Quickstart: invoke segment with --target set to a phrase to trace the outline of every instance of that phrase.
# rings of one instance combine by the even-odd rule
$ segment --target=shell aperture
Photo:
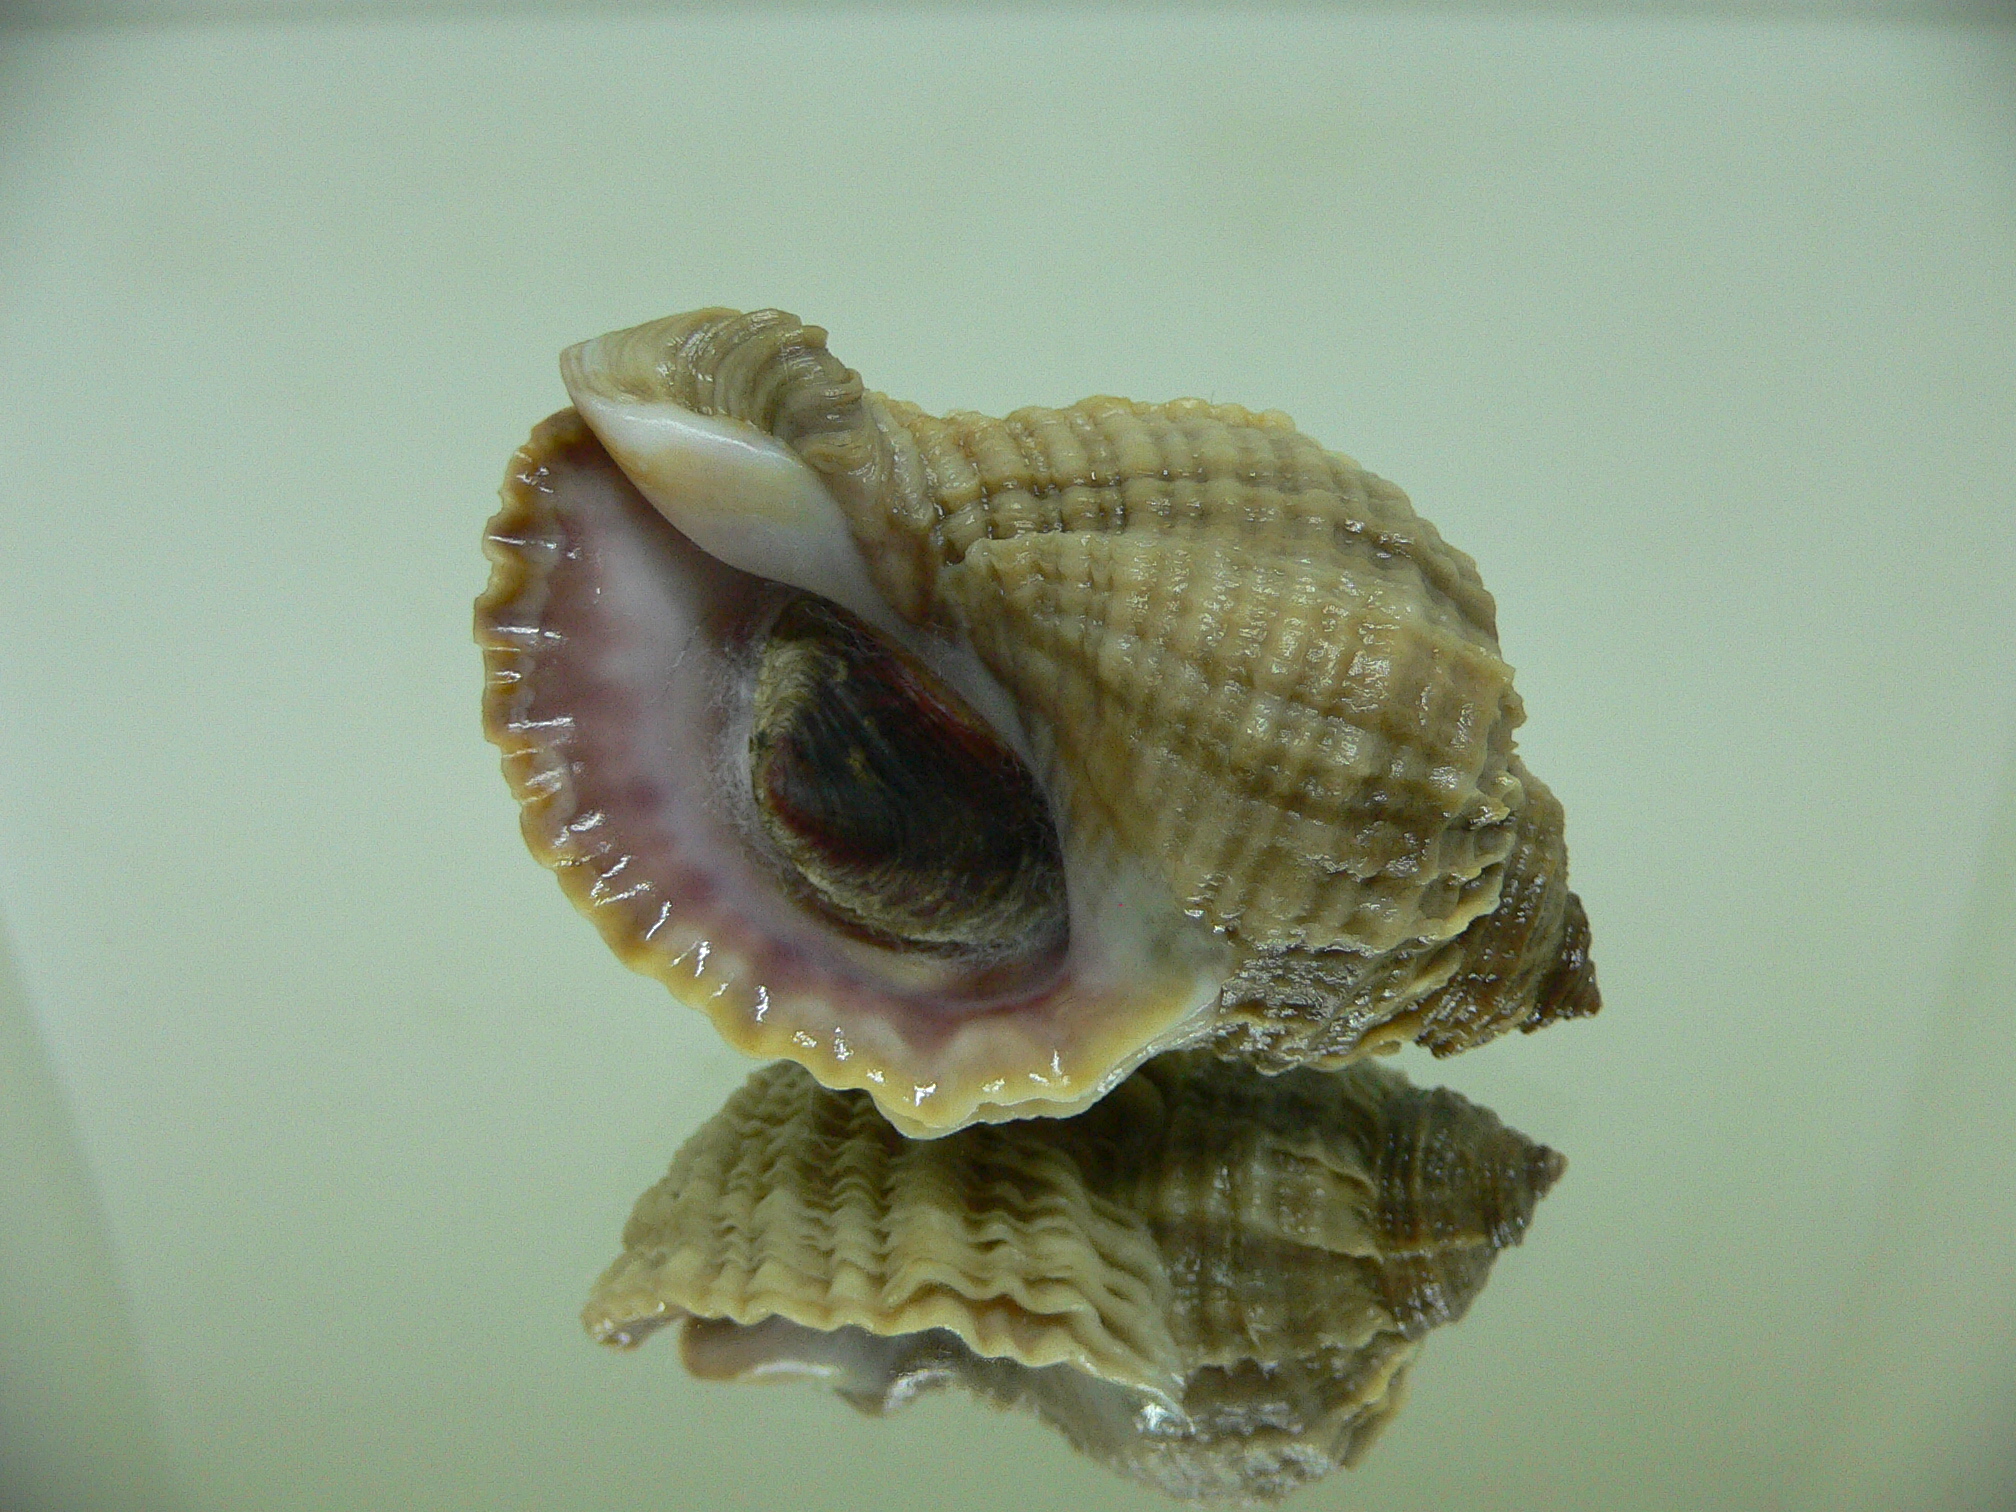
[[[941,680],[834,604],[808,595],[787,603],[765,634],[755,670],[750,755],[756,814],[791,876],[834,921],[915,951],[965,951],[1002,960],[1044,956],[1060,950],[1067,933],[1061,856],[1039,789],[1025,767]]]
[[[871,392],[825,348],[825,333],[778,311],[703,310],[582,343],[562,363],[574,409],[543,423],[514,461],[486,546],[496,566],[476,617],[490,677],[484,708],[533,847],[627,962],[665,982],[745,1051],[796,1059],[828,1086],[861,1088],[908,1135],[1088,1107],[1152,1054],[1193,1043],[1270,1067],[1334,1064],[1414,1038],[1442,1054],[1598,1007],[1585,916],[1567,885],[1560,807],[1519,761],[1511,736],[1523,715],[1476,570],[1387,484],[1300,434],[1284,416],[1188,400],[1153,406],[1100,397],[1060,410],[936,417]]]
[[[831,902],[772,836],[785,824],[774,806],[759,814],[756,759],[774,729],[756,724],[765,655],[800,591],[743,574],[699,550],[643,499],[572,410],[545,421],[519,456],[487,543],[497,565],[478,617],[490,669],[485,721],[504,754],[528,844],[623,959],[705,1013],[739,1050],[805,1062],[828,1084],[866,1088],[906,1134],[931,1135],[980,1117],[1068,1111],[1106,1090],[1076,1076],[1078,1063],[1131,1067],[1141,1026],[1160,1033],[1192,1016],[1224,977],[1209,937],[1184,936],[1158,911],[1114,906],[1142,888],[1135,870],[1082,850],[994,868],[998,896],[1038,924],[1043,936],[1010,949],[906,949],[902,929],[836,927]],[[915,660],[951,698],[957,658],[928,645]],[[1061,863],[1066,915],[1060,960],[1043,877]],[[941,722],[969,732],[981,721],[969,700]]]
[[[1173,1495],[1194,1499],[1272,1499],[1360,1457],[1403,1402],[1409,1373],[1428,1331],[1465,1314],[1501,1249],[1516,1243],[1566,1162],[1451,1092],[1411,1088],[1399,1073],[1373,1064],[1271,1077],[1191,1051],[1153,1060],[1096,1107],[1074,1118],[970,1128],[941,1141],[905,1141],[857,1094],[828,1092],[793,1065],[760,1070],[678,1153],[665,1179],[641,1197],[623,1234],[624,1252],[597,1283],[582,1318],[592,1337],[625,1349],[671,1324],[690,1371],[717,1380],[812,1377],[871,1414],[893,1410],[928,1388],[956,1382],[995,1404],[1029,1409],[1095,1459]]]

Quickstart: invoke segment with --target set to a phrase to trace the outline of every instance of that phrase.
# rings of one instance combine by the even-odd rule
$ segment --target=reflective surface
[[[823,1089],[803,1069],[781,1063],[756,1074],[684,1147],[631,1213],[622,1254],[600,1279],[582,1317],[591,1336],[624,1349],[671,1325],[694,1376],[739,1381],[819,1380],[871,1416],[902,1408],[924,1391],[957,1383],[984,1400],[1029,1411],[1098,1463],[1180,1500],[1270,1502],[1362,1459],[1402,1405],[1423,1338],[1468,1312],[1501,1249],[1517,1243],[1566,1161],[1451,1092],[1416,1088],[1383,1064],[1267,1075],[1203,1052],[1180,1052],[1152,1060],[1091,1109],[1073,1117],[970,1127],[931,1142],[902,1138],[861,1094]]]
[[[526,422],[560,403],[551,355],[580,334],[707,302],[814,310],[857,367],[934,411],[1114,391],[1271,404],[1389,478],[1482,566],[1532,719],[1521,747],[1565,804],[1604,979],[1603,1015],[1440,1063],[1400,1058],[1574,1159],[1526,1249],[1502,1258],[1483,1303],[1426,1347],[1407,1408],[1360,1467],[1298,1495],[1311,1508],[1995,1506],[2010,1473],[2013,998],[2016,546],[2006,485],[2016,327],[2016,142],[2007,34],[1838,25],[1317,15],[1036,19],[937,14],[414,19],[5,36],[0,59],[0,569],[15,631],[0,654],[0,902],[19,967],[4,1100],[66,1113],[7,1126],[5,1446],[118,1445],[190,1508],[861,1506],[864,1485],[898,1506],[1161,1506],[1028,1421],[944,1393],[870,1423],[813,1391],[745,1392],[691,1381],[662,1348],[618,1358],[584,1340],[574,1313],[623,1213],[750,1067],[609,955],[524,854],[476,712],[473,546]]]

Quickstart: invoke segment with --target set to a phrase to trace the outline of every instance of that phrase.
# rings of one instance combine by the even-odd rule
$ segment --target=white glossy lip
[[[562,378],[577,409],[622,471],[659,512],[708,555],[748,573],[821,595],[888,633],[899,633],[899,622],[874,587],[841,510],[816,473],[782,443],[745,421],[696,413],[664,399],[640,398],[602,382],[597,339],[571,346],[561,357]]]
[[[622,472],[659,513],[709,556],[752,575],[812,592],[837,603],[915,654],[960,691],[1025,762],[1034,765],[1035,754],[1012,698],[965,644],[911,626],[900,618],[875,586],[843,511],[818,474],[785,444],[745,420],[696,413],[667,399],[638,394],[612,371],[609,343],[626,332],[578,343],[561,353],[562,378],[575,407]]]

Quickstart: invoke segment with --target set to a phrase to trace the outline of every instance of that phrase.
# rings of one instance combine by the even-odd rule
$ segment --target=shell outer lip
[[[475,634],[487,669],[482,716],[486,735],[500,750],[506,781],[521,807],[521,825],[528,847],[625,964],[667,986],[679,1000],[704,1012],[731,1046],[754,1057],[794,1059],[828,1087],[866,1091],[893,1125],[911,1138],[935,1138],[971,1123],[1072,1114],[1094,1103],[1150,1055],[1196,1036],[1226,974],[1219,941],[1202,939],[1130,981],[1134,1011],[1109,1017],[1080,1013],[1077,1037],[1065,1043],[1028,1040],[1006,1057],[985,1043],[985,1021],[969,1056],[1001,1068],[987,1076],[907,1078],[832,1020],[809,1024],[822,1007],[815,994],[795,996],[752,978],[752,961],[717,931],[671,941],[651,938],[596,864],[598,855],[580,827],[567,735],[525,715],[529,689],[547,633],[541,625],[550,575],[567,548],[557,533],[552,467],[567,448],[600,445],[576,410],[566,409],[542,421],[509,464],[500,508],[486,530],[484,545],[493,573],[475,608]]]

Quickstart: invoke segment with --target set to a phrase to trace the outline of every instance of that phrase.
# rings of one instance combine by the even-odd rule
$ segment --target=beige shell
[[[1286,416],[1191,400],[1155,405],[1099,397],[1062,409],[938,417],[871,392],[825,348],[825,332],[776,311],[705,310],[606,336],[569,351],[562,368],[579,409],[547,423],[515,463],[487,543],[498,570],[477,611],[491,676],[485,720],[526,809],[527,834],[623,957],[705,1011],[741,1049],[798,1060],[829,1086],[864,1088],[907,1133],[1086,1107],[1152,1053],[1206,1041],[1269,1066],[1334,1064],[1414,1038],[1443,1054],[1599,1006],[1581,904],[1567,888],[1560,807],[1513,753],[1522,710],[1474,564],[1413,512],[1401,491],[1300,434]],[[939,1013],[944,983],[856,951],[828,969],[741,903],[704,907],[705,886],[661,877],[646,849],[582,784],[586,715],[541,691],[555,640],[551,608],[569,563],[627,554],[629,534],[579,520],[625,493],[621,507],[673,522],[677,544],[642,546],[725,605],[783,583],[832,599],[939,673],[1034,771],[1062,844],[1072,947],[1061,975],[962,1016]]]
[[[624,1233],[624,1253],[601,1278],[582,1317],[594,1338],[628,1348],[665,1324],[683,1322],[683,1355],[697,1375],[728,1379],[795,1373],[823,1378],[860,1407],[881,1412],[950,1379],[1002,1404],[1027,1406],[1100,1461],[1181,1497],[1269,1499],[1360,1455],[1401,1403],[1407,1371],[1427,1330],[1464,1314],[1501,1247],[1516,1242],[1565,1162],[1453,1093],[1412,1089],[1398,1073],[1372,1064],[1270,1077],[1193,1052],[1152,1060],[1096,1108],[1074,1119],[977,1127],[931,1142],[902,1139],[859,1094],[828,1092],[790,1064],[761,1070],[682,1148],[666,1178],[641,1198]]]

